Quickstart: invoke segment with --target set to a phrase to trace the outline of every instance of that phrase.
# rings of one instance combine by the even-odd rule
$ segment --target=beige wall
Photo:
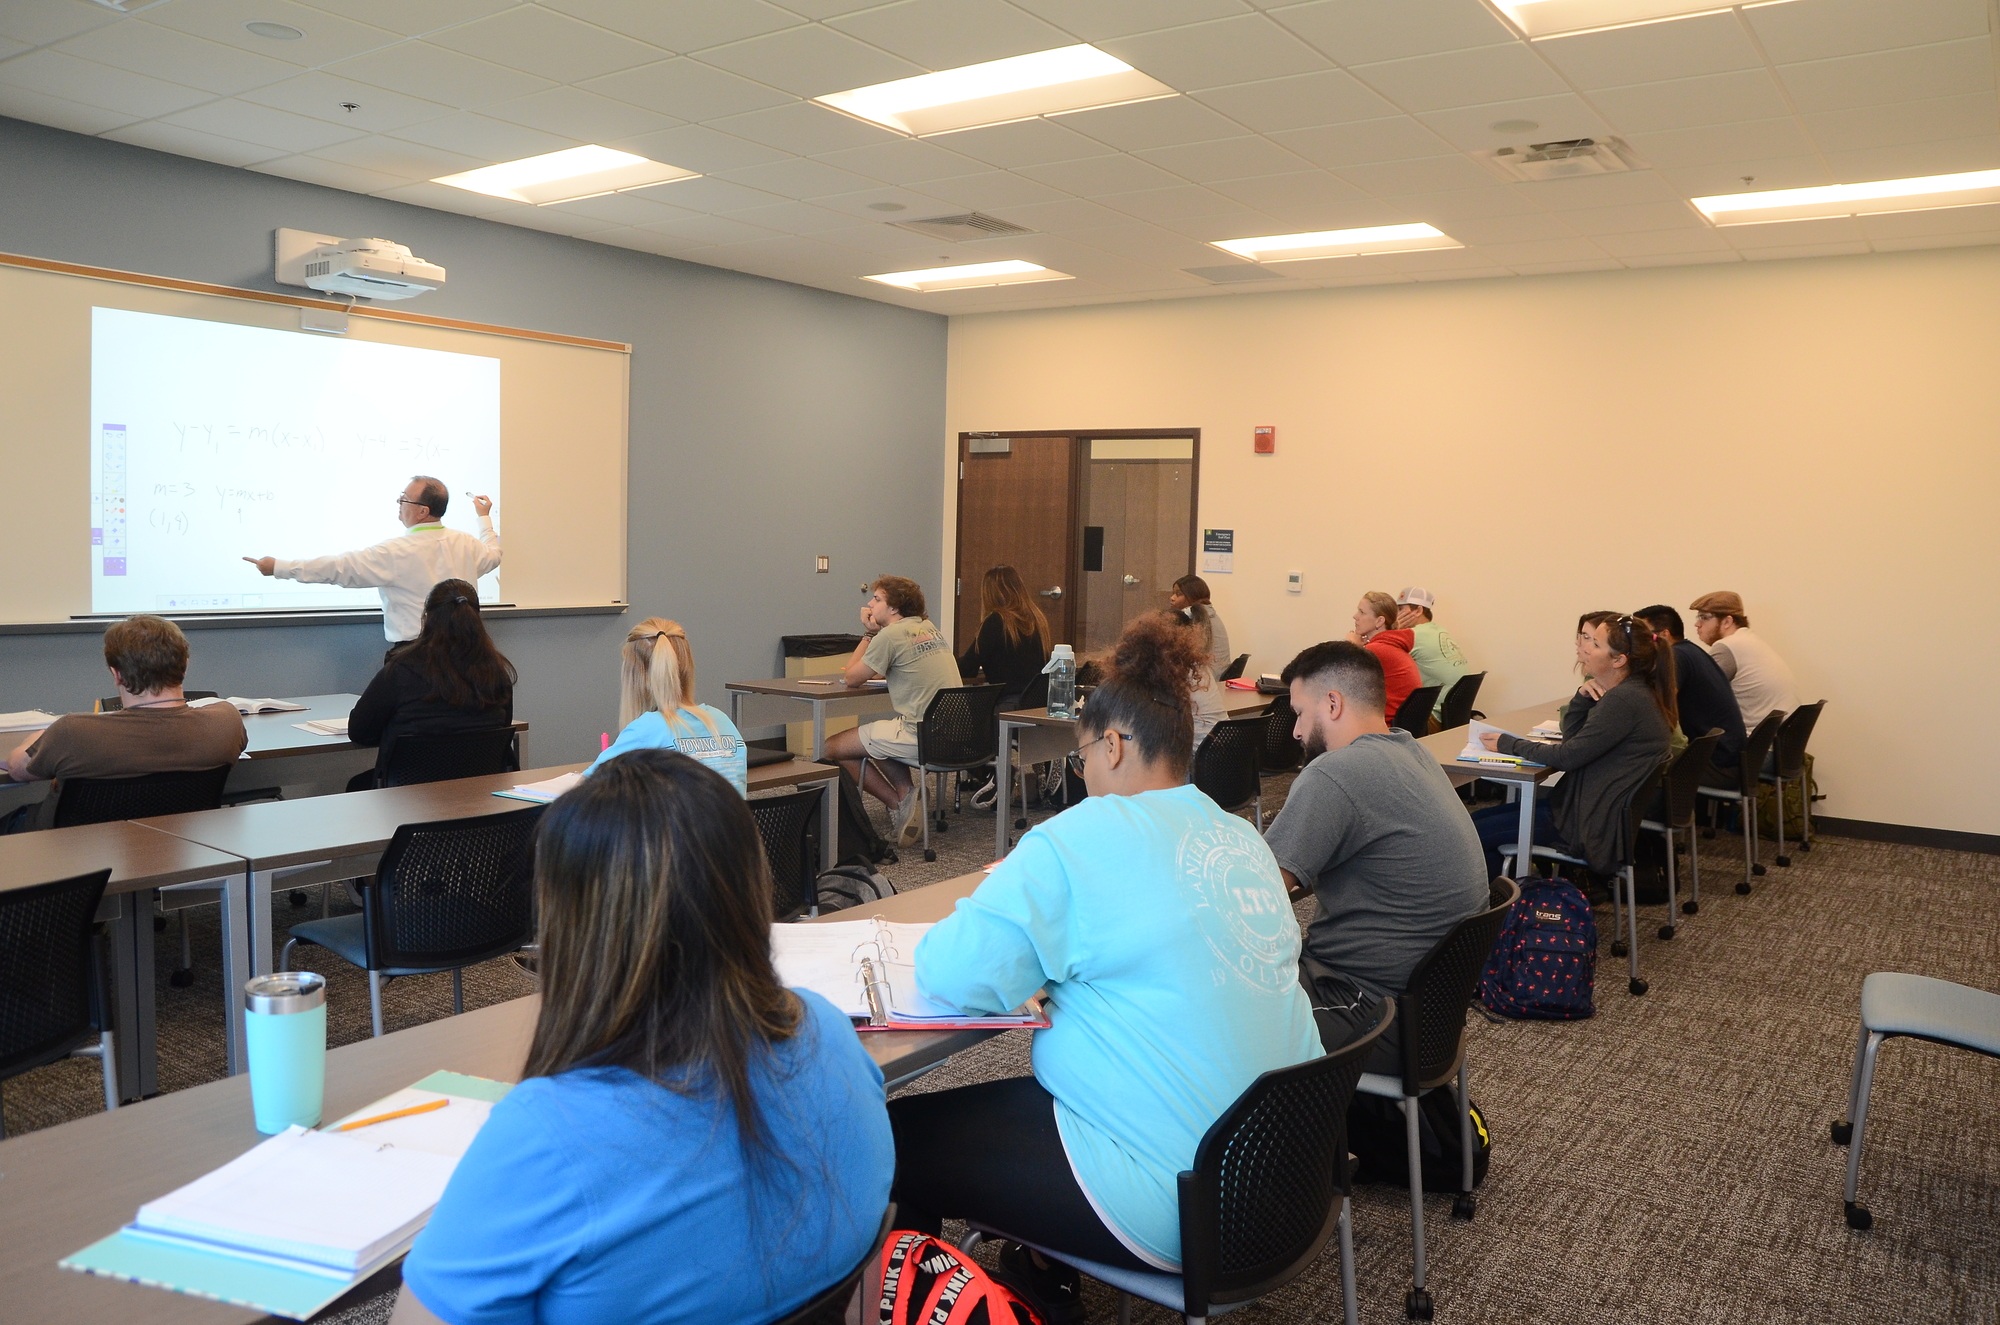
[[[1586,609],[1686,603],[1710,588],[1740,590],[1755,624],[1794,665],[1806,697],[1830,701],[1814,742],[1826,815],[1999,834],[2000,666],[2000,247],[1890,255],[1242,296],[955,318],[950,329],[947,454],[960,430],[1201,427],[1200,522],[1236,530],[1236,573],[1211,577],[1217,605],[1253,670],[1278,670],[1299,646],[1344,632],[1359,593],[1421,583],[1439,595],[1439,618],[1489,676],[1480,706],[1490,712],[1568,693],[1574,616]],[[1277,426],[1277,455],[1252,454],[1252,427]],[[1285,593],[1287,570],[1304,571],[1304,594]],[[948,502],[943,548],[955,545]]]

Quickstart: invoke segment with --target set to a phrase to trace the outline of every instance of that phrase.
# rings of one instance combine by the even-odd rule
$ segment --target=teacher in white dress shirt
[[[265,576],[352,588],[377,588],[381,595],[385,637],[393,644],[415,639],[420,631],[424,604],[432,588],[447,578],[475,583],[502,563],[501,542],[490,516],[494,504],[487,495],[472,497],[480,528],[479,536],[445,528],[441,522],[450,498],[445,485],[435,477],[416,475],[397,498],[398,519],[408,531],[403,535],[356,551],[303,560],[243,557]]]

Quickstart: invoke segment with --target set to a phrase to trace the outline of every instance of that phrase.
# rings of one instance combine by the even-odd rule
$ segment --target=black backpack
[[[1355,1179],[1362,1182],[1408,1186],[1407,1140],[1403,1115],[1395,1100],[1357,1092],[1349,1111],[1349,1149],[1359,1161]],[[1425,1191],[1458,1193],[1462,1177],[1462,1133],[1457,1114],[1455,1089],[1448,1086],[1425,1092],[1418,1100],[1420,1153]],[[1475,1103],[1471,1103],[1474,1187],[1482,1184],[1490,1162],[1491,1139],[1484,1116]]]
[[[839,864],[866,867],[885,862],[895,862],[898,858],[894,849],[877,831],[869,814],[863,794],[850,774],[842,767],[839,777]]]

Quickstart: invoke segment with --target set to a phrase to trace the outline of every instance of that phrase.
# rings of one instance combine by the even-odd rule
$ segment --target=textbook
[[[60,1261],[61,1268],[126,1280],[303,1321],[406,1252],[442,1195],[455,1166],[508,1085],[440,1071],[339,1121],[372,1118],[417,1104],[432,1105],[426,1111],[349,1130],[289,1128],[208,1174],[141,1206],[132,1225]]]
[[[245,716],[260,714],[307,711],[308,705],[272,698],[250,698],[230,696],[226,697],[213,697],[188,701],[188,707],[197,708],[219,703],[229,703]]]
[[[980,1028],[1047,1028],[1047,1015],[1031,1003],[1004,1014],[969,1013],[928,998],[917,987],[912,955],[932,923],[894,923],[875,917],[866,920],[773,925],[772,955],[780,980],[785,986],[807,989],[822,996],[865,1030],[926,1030]]]
[[[41,730],[46,728],[56,721],[58,715],[51,714],[38,710],[28,710],[10,713],[0,713],[0,732],[23,732]]]
[[[494,796],[546,804],[579,785],[583,779],[582,772],[571,772],[540,782],[517,785],[493,792]]]

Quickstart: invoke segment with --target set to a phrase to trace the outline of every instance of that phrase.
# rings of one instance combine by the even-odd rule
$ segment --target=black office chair
[[[1264,827],[1261,800],[1260,760],[1265,740],[1266,717],[1219,721],[1194,752],[1191,782],[1226,812],[1234,814],[1249,808],[1254,810],[1254,822],[1260,834]]]
[[[1659,930],[1660,939],[1672,939],[1676,934],[1675,908],[1678,901],[1678,848],[1680,832],[1687,832],[1691,886],[1691,900],[1678,906],[1682,913],[1692,916],[1699,912],[1698,835],[1695,815],[1699,780],[1712,764],[1713,752],[1724,732],[1718,727],[1691,740],[1669,764],[1663,779],[1663,793],[1652,812],[1658,816],[1641,819],[1640,829],[1657,833],[1664,839],[1669,897],[1667,921]]]
[[[1230,680],[1242,678],[1246,669],[1250,654],[1244,653],[1239,655],[1216,676],[1217,682],[1226,682]]]
[[[1822,700],[1801,707],[1787,716],[1779,727],[1774,743],[1771,768],[1760,771],[1760,780],[1775,784],[1777,844],[1774,860],[1781,867],[1790,867],[1791,861],[1786,852],[1785,829],[1786,788],[1788,783],[1797,784],[1801,794],[1803,835],[1799,848],[1802,854],[1811,851],[1811,788],[1807,775],[1807,745],[1826,701]]]
[[[1755,798],[1755,791],[1784,718],[1782,713],[1775,711],[1766,715],[1748,735],[1739,755],[1736,787],[1728,788],[1703,785],[1698,787],[1698,795],[1712,802],[1734,803],[1738,808],[1745,853],[1745,877],[1736,886],[1736,893],[1747,896],[1752,890],[1751,877],[1764,875],[1767,868],[1757,860],[1758,832]]]
[[[1611,945],[1611,954],[1628,958],[1628,992],[1634,996],[1644,995],[1650,987],[1639,975],[1636,887],[1636,865],[1637,845],[1644,808],[1653,804],[1663,795],[1664,769],[1654,771],[1632,791],[1625,801],[1624,853],[1612,878],[1612,894],[1614,901],[1614,938]],[[1531,848],[1532,858],[1591,869],[1586,858],[1537,844]],[[1512,875],[1516,848],[1510,843],[1501,853],[1503,873]],[[1674,913],[1670,897],[1669,918]],[[1533,868],[1526,861],[1521,868]]]
[[[95,711],[99,713],[117,712],[122,710],[122,699],[116,695],[97,700]],[[182,697],[189,701],[218,698],[217,692],[183,689]]]
[[[1410,692],[1390,722],[1391,727],[1405,731],[1417,739],[1429,735],[1429,721],[1441,691],[1441,686],[1420,687]]]
[[[0,891],[0,1082],[71,1055],[99,1057],[107,1109],[117,1109],[119,1097],[114,1039],[110,1024],[103,955],[95,917],[111,872],[106,868],[70,878]],[[4,1110],[0,1110],[0,1139],[5,1137]]]
[[[896,1207],[891,1203],[873,1241],[857,1265],[832,1286],[772,1324],[775,1325],[845,1325],[849,1307],[859,1290],[863,1278],[880,1257],[882,1246],[893,1224]]]
[[[1298,715],[1290,703],[1288,692],[1271,696],[1272,701],[1264,719],[1263,739],[1259,755],[1260,768],[1263,772],[1274,774],[1288,772],[1298,767],[1303,759],[1303,747],[1294,734]]]
[[[1476,698],[1486,672],[1464,674],[1445,693],[1438,717],[1441,730],[1468,725],[1473,717]]]
[[[996,684],[941,689],[935,694],[918,726],[918,761],[916,769],[924,827],[924,860],[934,862],[937,855],[931,843],[931,830],[948,831],[943,809],[943,775],[964,772],[995,764],[997,752],[999,702],[1005,688]],[[931,777],[938,777],[938,799],[931,801]]]
[[[1351,1178],[1347,1144],[1347,1115],[1364,1061],[1397,1013],[1385,1003],[1379,1023],[1356,1040],[1334,1052],[1260,1075],[1204,1133],[1191,1168],[1177,1175],[1183,1265],[1180,1275],[1099,1264],[1056,1252],[1017,1232],[974,1224],[964,1243],[969,1248],[989,1236],[1010,1238],[1115,1288],[1121,1295],[1119,1320],[1129,1320],[1129,1296],[1180,1312],[1191,1325],[1277,1291],[1313,1263],[1337,1234],[1345,1321],[1353,1325],[1357,1315],[1349,1205]]]
[[[817,789],[751,798],[747,803],[756,824],[773,883],[773,915],[782,922],[804,915],[817,915],[816,884],[820,856],[819,819],[824,797]]]
[[[462,968],[529,946],[534,940],[535,922],[532,901],[532,845],[535,826],[546,806],[535,805],[509,812],[400,826],[384,851],[375,878],[361,883],[362,913],[311,921],[292,927],[278,969],[290,971],[293,951],[301,943],[320,946],[369,973],[373,1035],[383,1035],[381,992],[384,979],[450,970],[454,1013],[463,1012]]]
[[[423,784],[460,778],[517,771],[516,736],[510,726],[447,734],[404,734],[393,738],[378,758],[377,784],[380,788]]]
[[[1406,1314],[1412,1319],[1431,1320],[1434,1306],[1426,1287],[1427,1268],[1423,1219],[1423,1187],[1418,1098],[1425,1093],[1455,1082],[1463,1158],[1460,1189],[1452,1210],[1456,1218],[1473,1219],[1477,1208],[1473,1171],[1474,1155],[1465,1052],[1465,1021],[1477,984],[1506,914],[1520,897],[1520,886],[1510,878],[1495,878],[1489,885],[1488,907],[1457,923],[1413,969],[1405,992],[1393,999],[1401,1036],[1402,1076],[1368,1073],[1359,1077],[1358,1091],[1396,1101],[1405,1118],[1412,1217],[1413,1285],[1406,1297]]]

